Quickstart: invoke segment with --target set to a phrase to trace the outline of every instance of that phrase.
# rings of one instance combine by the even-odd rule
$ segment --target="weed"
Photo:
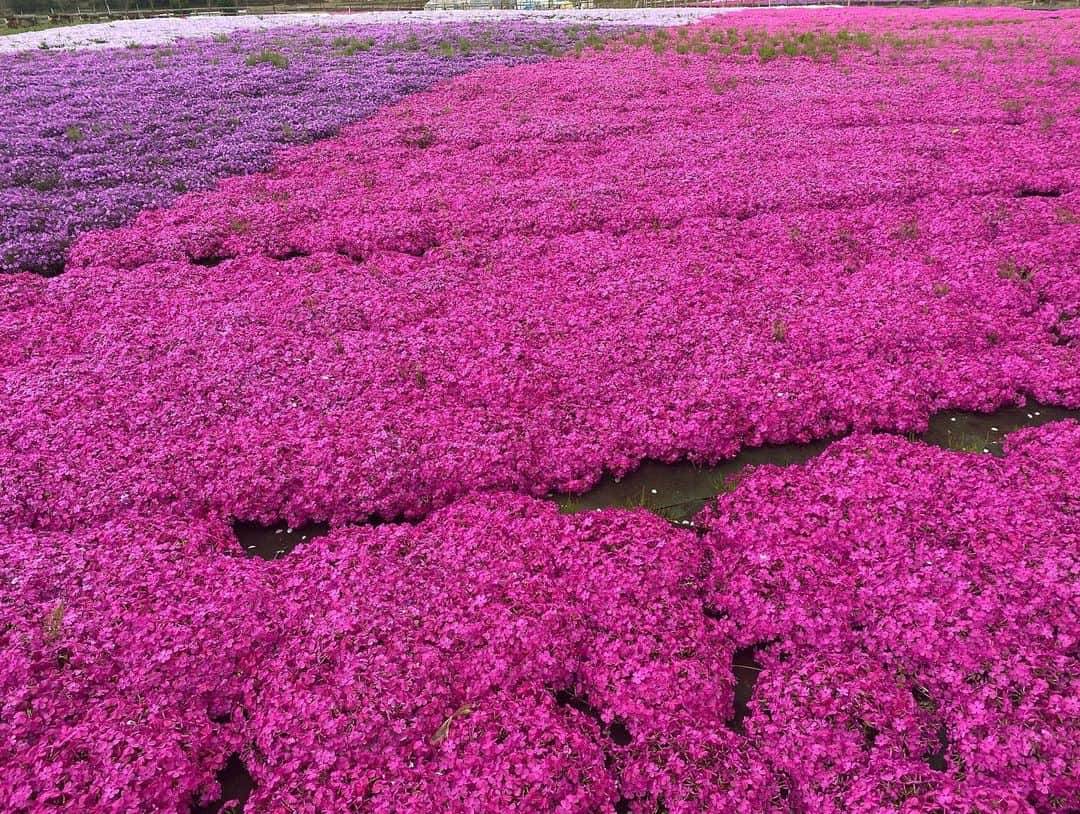
[[[740,475],[736,474],[731,475],[719,474],[710,478],[710,485],[716,495],[724,494],[733,492],[738,486],[741,480]]]
[[[914,240],[918,238],[920,233],[918,222],[914,219],[910,219],[901,224],[894,233],[894,237],[899,240]]]
[[[421,149],[425,149],[431,146],[435,141],[435,135],[431,128],[426,125],[417,125],[407,129],[403,136],[403,143],[407,146]]]
[[[1011,280],[1028,281],[1033,277],[1035,272],[1032,268],[1024,266],[1018,263],[1012,258],[1008,258],[999,265],[998,274],[999,278]]]
[[[982,452],[990,442],[989,437],[980,436],[972,433],[959,431],[954,433],[952,430],[948,430],[946,436],[946,446],[949,450],[967,452]]]
[[[332,47],[336,49],[338,54],[342,56],[352,56],[359,52],[365,52],[370,50],[375,44],[375,40],[372,38],[359,39],[351,36],[341,36],[333,39],[331,43]]]
[[[410,52],[415,52],[420,50],[421,46],[419,38],[415,32],[410,32],[406,38],[400,42],[396,42],[391,45],[391,50],[402,50]]]
[[[30,186],[34,189],[40,192],[45,192],[50,191],[58,187],[60,183],[60,177],[57,175],[47,175],[40,178],[37,178],[30,182]]]
[[[628,497],[622,501],[621,506],[627,509],[642,508],[653,513],[666,520],[673,522],[678,519],[679,513],[675,507],[660,505],[656,499],[650,494],[646,494],[645,487],[642,487],[640,495]]]
[[[1006,112],[1006,123],[1016,125],[1022,123],[1022,112],[1027,104],[1025,100],[1011,98],[1002,101],[1001,108]]]
[[[468,717],[473,711],[474,707],[469,704],[465,704],[459,707],[444,720],[436,730],[430,739],[431,744],[437,746],[449,736],[452,724],[455,719]]]
[[[62,636],[65,607],[63,600],[62,600],[46,615],[43,626],[43,633],[46,641],[54,641]]]
[[[734,91],[738,85],[738,78],[733,75],[722,80],[713,80],[709,83],[713,91],[718,94],[722,94],[727,92]]]
[[[272,65],[274,68],[283,69],[287,67],[289,63],[288,59],[282,54],[278,52],[269,50],[264,50],[257,54],[251,54],[245,59],[245,64],[250,67],[265,63]]]
[[[1057,207],[1054,212],[1054,222],[1059,225],[1074,225],[1080,223],[1080,215],[1065,207]]]
[[[567,498],[559,501],[559,511],[563,514],[572,514],[576,513],[582,509],[582,505],[579,500],[571,498]]]

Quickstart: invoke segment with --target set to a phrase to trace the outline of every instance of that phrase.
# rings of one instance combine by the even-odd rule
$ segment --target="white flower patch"
[[[0,53],[39,49],[76,49],[121,47],[129,44],[152,45],[169,43],[178,39],[205,37],[240,30],[260,30],[305,25],[382,24],[403,23],[416,24],[479,21],[486,22],[527,18],[539,22],[604,23],[649,26],[681,25],[721,13],[740,9],[698,8],[635,9],[495,10],[404,11],[354,13],[291,13],[235,16],[201,15],[112,21],[15,34],[0,38]]]

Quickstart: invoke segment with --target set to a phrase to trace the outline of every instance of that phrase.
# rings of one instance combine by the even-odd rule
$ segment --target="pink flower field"
[[[1080,812],[1080,424],[1073,418],[1006,435],[1003,457],[933,447],[912,437],[945,409],[983,413],[1033,403],[1080,411],[1080,11],[865,9],[743,10],[679,28],[605,29],[542,61],[481,66],[390,102],[330,139],[278,151],[272,171],[233,177],[74,240],[60,276],[2,275],[0,290],[0,810],[16,812],[807,812]],[[758,467],[724,483],[689,527],[637,507],[562,514],[554,502],[651,462],[716,464],[749,447],[839,439],[804,465]],[[310,538],[270,562],[246,555],[239,528],[280,523]]]

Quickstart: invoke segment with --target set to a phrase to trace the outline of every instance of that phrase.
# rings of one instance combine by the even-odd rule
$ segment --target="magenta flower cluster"
[[[701,517],[706,535],[675,528],[639,508],[562,516],[551,503],[508,494],[473,497],[436,512],[421,523],[339,529],[272,563],[246,558],[221,521],[125,520],[78,532],[11,533],[0,548],[6,606],[0,665],[0,802],[5,810],[171,810],[220,797],[213,773],[237,752],[255,780],[248,811],[558,811],[705,812],[1054,811],[1080,795],[1076,661],[1079,536],[1076,511],[1080,425],[1059,423],[1013,435],[1005,459],[943,451],[888,436],[855,436],[802,469],[761,469]],[[741,732],[735,729],[733,656],[755,646],[761,669]]]
[[[1080,424],[1071,421],[1008,436],[1005,460],[944,451],[884,436],[847,439],[805,468],[760,470],[696,519],[708,529],[703,542],[715,565],[709,577],[712,612],[739,647],[754,647],[762,669],[746,723],[747,737],[787,779],[796,811],[1060,811],[1080,801],[1080,697],[1075,658],[1080,636],[1080,527],[1075,512],[1079,501]]]
[[[1026,399],[1080,408],[1080,39],[1080,13],[907,10],[747,12],[692,28],[591,44],[574,59],[482,68],[387,107],[328,140],[287,150],[271,172],[228,180],[118,228],[79,237],[62,276],[4,275],[0,291],[0,811],[230,811],[217,771],[242,762],[254,782],[245,812],[809,812],[1064,812],[1080,803],[1080,487],[1080,424],[1065,421],[1009,435],[1003,459],[946,451],[868,430],[919,430],[937,409],[985,410]],[[835,436],[855,432],[803,468],[759,468],[683,528],[638,509],[560,515],[547,493],[586,490],[606,471],[625,474],[644,459],[718,461],[746,446]],[[271,563],[244,556],[232,521],[329,521],[335,529]],[[259,53],[249,71],[288,71],[302,56]]]
[[[6,111],[0,122],[0,274],[24,270],[53,276],[62,270],[65,251],[77,235],[90,229],[123,225],[143,208],[164,206],[186,191],[205,189],[223,177],[270,168],[276,149],[333,135],[338,129],[435,82],[492,63],[505,64],[532,61],[569,48],[596,28],[515,20],[509,23],[314,27],[263,32],[236,32],[210,40],[182,40],[168,46],[122,48],[95,52],[38,52],[0,57],[0,88]]]

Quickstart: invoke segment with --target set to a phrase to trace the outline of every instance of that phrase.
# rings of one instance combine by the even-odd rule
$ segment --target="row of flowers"
[[[198,14],[169,17],[164,16],[68,26],[8,34],[0,39],[0,54],[36,50],[94,50],[137,45],[167,45],[178,40],[230,35],[236,32],[269,32],[302,27],[330,28],[361,25],[430,27],[448,23],[468,23],[493,24],[518,22],[573,26],[606,25],[644,27],[681,25],[717,14],[717,9],[705,7],[670,6],[666,8],[618,8],[515,10],[456,9],[449,12],[406,11],[366,12],[299,12],[256,14]]]

